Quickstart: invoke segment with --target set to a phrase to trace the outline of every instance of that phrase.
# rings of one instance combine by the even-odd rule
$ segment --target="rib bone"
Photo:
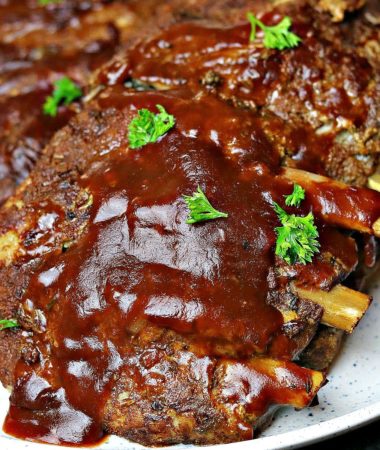
[[[324,311],[322,319],[322,323],[345,331],[351,333],[365,313],[371,302],[371,297],[363,293],[353,290],[339,284],[329,291],[316,290],[303,288],[293,285],[293,289],[300,298],[308,300],[318,304],[323,307]]]
[[[380,192],[380,172],[373,174],[368,180],[368,187],[379,192]]]

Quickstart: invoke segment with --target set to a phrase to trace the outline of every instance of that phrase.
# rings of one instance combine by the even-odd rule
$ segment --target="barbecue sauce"
[[[373,107],[372,102],[373,70],[366,60],[345,51],[333,44],[324,42],[318,38],[319,28],[312,25],[313,13],[307,10],[298,15],[295,7],[292,17],[292,30],[302,38],[302,44],[295,49],[280,51],[264,48],[260,32],[255,42],[249,43],[250,24],[228,27],[214,27],[193,23],[178,24],[166,30],[156,37],[135,47],[123,59],[119,58],[98,74],[99,82],[109,84],[122,83],[136,80],[146,86],[164,90],[185,86],[196,91],[203,89],[237,106],[252,109],[272,121],[277,120],[281,122],[280,131],[286,165],[322,174],[326,173],[326,163],[332,150],[338,146],[339,151],[344,152],[344,140],[351,139],[349,130],[355,127],[359,129],[371,116]],[[275,11],[264,15],[262,20],[269,25],[278,23],[283,17]],[[329,71],[333,72],[333,78],[329,80]],[[346,70],[340,75],[342,66]],[[275,133],[272,138],[279,141]]]
[[[294,266],[285,278],[273,271],[280,266],[274,255],[278,219],[273,209],[273,200],[283,205],[283,196],[292,192],[292,184],[280,177],[281,155],[268,138],[265,117],[259,118],[251,111],[233,108],[215,96],[214,88],[219,84],[219,96],[261,108],[283,83],[279,60],[286,56],[257,47],[247,47],[249,29],[246,25],[229,29],[213,29],[192,25],[182,25],[173,28],[159,39],[137,49],[124,67],[115,67],[122,83],[128,78],[141,80],[147,88],[153,85],[175,90],[167,93],[145,92],[133,94],[118,86],[109,89],[97,98],[97,109],[122,112],[126,134],[116,134],[92,161],[79,183],[92,197],[89,221],[80,238],[65,253],[51,252],[33,273],[21,303],[21,307],[42,317],[34,334],[33,345],[40,357],[33,365],[20,360],[15,372],[15,383],[5,429],[10,434],[37,441],[75,445],[97,443],[103,436],[102,411],[119,374],[134,361],[130,342],[151,324],[169,329],[190,340],[195,352],[225,361],[224,348],[240,361],[228,369],[228,385],[224,393],[235,409],[239,402],[239,395],[256,382],[259,375],[246,380],[241,362],[258,352],[291,360],[299,350],[296,341],[287,336],[283,317],[273,298],[293,276],[307,284],[329,288],[336,274],[328,255],[337,255],[349,272],[356,264],[356,247],[352,240],[340,234],[332,241],[329,228],[319,221],[321,252],[307,268]],[[127,125],[141,107],[155,112],[158,103],[176,118],[176,126],[156,142],[137,150],[128,149]],[[200,186],[214,207],[229,214],[228,218],[191,225],[186,224],[187,208],[182,195],[191,195]],[[319,160],[316,154],[331,137],[317,138],[291,129],[290,138],[298,152],[300,167]],[[254,394],[255,414],[259,415],[275,400],[286,403],[283,390],[277,390],[276,379],[266,380]],[[350,109],[351,119],[359,123],[364,114],[361,108],[353,109],[346,95],[337,89],[332,104],[320,105],[337,113]],[[320,75],[305,62],[315,49],[299,51],[311,86]],[[305,377],[301,368],[290,367],[299,389]],[[307,198],[296,213],[307,214],[312,206]],[[134,380],[137,384],[151,373],[139,364],[140,376]],[[308,101],[312,96],[312,89],[306,87],[300,94]],[[103,81],[118,82],[117,76],[108,71]],[[175,58],[165,64],[165,54],[175,51]],[[252,431],[242,425],[242,435],[247,439]],[[220,77],[205,77],[210,70],[217,71]],[[295,31],[306,37],[306,31],[301,24]],[[313,152],[306,151],[303,144],[310,140]],[[210,358],[203,358],[204,370],[210,365]],[[171,375],[164,372],[160,374],[162,382]],[[277,121],[272,132],[282,130]],[[200,80],[206,88],[199,92]],[[346,243],[347,253],[340,251]]]
[[[102,110],[122,111],[126,134],[116,136],[91,163],[80,183],[93,197],[88,226],[78,241],[65,252],[50,253],[32,276],[20,306],[32,315],[38,311],[39,325],[35,330],[34,347],[40,356],[34,365],[20,360],[15,373],[15,383],[5,430],[17,436],[44,442],[78,444],[90,444],[102,438],[102,412],[115,380],[130,356],[130,342],[149,324],[165,327],[187,336],[200,353],[223,357],[219,352],[224,348],[243,358],[273,348],[273,355],[292,359],[298,345],[285,333],[282,314],[271,303],[271,295],[281,288],[272,270],[275,265],[274,246],[278,221],[271,202],[283,203],[283,195],[291,193],[292,185],[278,176],[280,158],[263,133],[260,120],[249,112],[233,108],[210,95],[193,96],[187,91],[164,93],[147,92],[130,94],[118,86],[99,97],[98,107]],[[138,109],[145,108],[154,111],[158,103],[176,118],[176,126],[156,142],[137,150],[128,149],[127,126]],[[186,225],[188,211],[182,195],[191,195],[200,185],[213,205],[229,214],[228,218]],[[333,271],[329,262],[318,256],[314,274],[321,285],[330,283]],[[264,384],[265,397],[277,388]],[[299,213],[307,213],[309,206],[306,200]],[[327,249],[335,246],[329,241]]]

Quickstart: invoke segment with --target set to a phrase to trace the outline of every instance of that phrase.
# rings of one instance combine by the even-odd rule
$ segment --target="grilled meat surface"
[[[16,186],[27,176],[43,148],[55,132],[64,125],[80,106],[61,107],[56,119],[43,116],[42,105],[52,90],[52,83],[66,74],[84,87],[91,72],[140,37],[149,36],[172,23],[193,20],[224,24],[240,23],[247,11],[264,11],[272,9],[275,3],[263,0],[259,2],[239,2],[199,0],[195,2],[182,2],[174,0],[170,3],[147,0],[143,2],[131,1],[64,1],[41,7],[33,0],[17,2],[3,2],[0,6],[1,33],[0,46],[0,100],[2,112],[0,119],[1,138],[0,157],[0,202],[4,201],[13,193]],[[374,116],[359,127],[352,123],[336,124],[336,117],[313,116],[313,111],[308,110],[306,115],[313,118],[313,126],[319,126],[328,142],[314,142],[314,133],[305,132],[308,145],[317,147],[316,153],[321,145],[330,147],[327,173],[357,184],[365,184],[366,177],[372,173],[378,160],[373,127]],[[376,62],[376,12],[369,8],[361,19],[354,21],[354,34],[350,27],[346,36],[352,43],[347,51],[358,53],[372,61]],[[365,103],[370,96],[377,98],[378,89],[371,73],[363,69],[364,80],[361,86],[348,88],[351,97],[359,96],[358,103]],[[275,103],[272,107],[285,116],[287,123],[296,122],[296,129],[300,129],[299,116],[306,111],[294,110],[295,116],[289,118],[287,113],[296,93],[290,85],[289,91],[280,97],[282,108]],[[343,11],[359,7],[361,2],[339,2],[339,18]],[[351,79],[358,67],[349,68],[356,56],[344,62],[349,73],[343,74],[342,79]],[[201,80],[211,88],[214,71],[210,69]],[[333,68],[336,63],[333,53],[325,62],[325,67]],[[323,101],[329,101],[334,95],[341,103],[340,93],[327,92]],[[316,5],[321,10],[329,9],[322,2]],[[337,80],[327,79],[328,86],[335,85]],[[309,53],[317,54],[319,49],[311,47]],[[279,69],[288,63],[273,63]],[[336,44],[340,37],[335,34],[333,38]],[[332,128],[335,142],[331,146]],[[309,13],[304,11],[302,18],[308,17]],[[315,66],[315,56],[310,66]],[[336,73],[333,69],[326,76]],[[300,80],[294,79],[295,87]],[[289,134],[295,133],[290,126]],[[265,109],[271,109],[269,102]],[[373,87],[365,88],[368,83]]]
[[[209,27],[191,23],[179,24],[137,47],[124,58],[118,58],[100,73],[98,80],[106,84],[109,78],[115,83],[114,71],[119,71],[121,83],[127,79],[160,89],[170,89],[185,85],[195,89],[202,89],[238,106],[256,111],[268,121],[268,135],[280,150],[284,164],[328,175],[350,184],[365,185],[368,177],[376,170],[379,157],[379,74],[364,57],[365,50],[345,41],[347,31],[331,24],[327,17],[318,13],[309,6],[296,3],[288,4],[263,15],[263,19],[268,23],[275,23],[280,16],[288,15],[292,17],[294,31],[303,38],[303,44],[293,51],[283,52],[268,49],[259,44],[255,46],[249,44],[250,25],[246,24],[233,27]],[[273,132],[274,122],[278,127],[278,132]]]
[[[290,182],[279,181],[272,185],[280,159],[249,111],[238,110],[209,95],[194,97],[185,90],[178,93],[130,92],[116,85],[104,92],[54,137],[20,196],[9,201],[6,216],[19,231],[12,260],[21,262],[28,284],[22,296],[18,317],[24,328],[34,333],[27,356],[37,354],[36,362],[22,357],[17,367],[7,430],[37,439],[90,442],[105,429],[148,444],[228,442],[251,437],[252,423],[273,403],[288,403],[298,407],[307,404],[323,380],[323,374],[295,366],[291,361],[308,343],[320,318],[321,308],[312,308],[286,291],[291,277],[307,285],[311,278],[315,286],[330,286],[343,276],[344,268],[356,266],[356,247],[351,239],[337,232],[333,243],[329,238],[330,230],[320,221],[322,251],[308,270],[294,266],[292,276],[281,276],[281,262],[273,259],[275,215],[269,199],[279,198],[292,187]],[[138,153],[128,149],[125,130],[135,110],[142,107],[152,108],[159,103],[176,116],[176,128],[159,142]],[[216,187],[207,194],[222,193],[217,206],[231,214],[232,221],[213,222],[193,228],[184,223],[186,212],[181,196],[183,192],[190,192],[199,184]],[[195,374],[183,361],[186,355],[195,366],[206,364],[204,385],[194,401],[205,400],[203,412],[166,395],[179,383],[184,393],[194,391]],[[250,400],[242,404],[231,390],[247,385],[247,378],[262,379],[262,390],[244,395]],[[78,415],[80,430],[67,427],[59,412],[63,407]],[[146,404],[165,397],[167,402],[154,420]],[[33,401],[26,400],[26,393],[37,385],[43,388]],[[60,434],[53,434],[49,424],[53,417],[61,423]],[[346,247],[345,257],[337,265],[330,255],[339,255],[342,244]],[[34,188],[34,177],[41,177],[46,181],[37,193]],[[220,435],[220,420],[229,423],[229,427]],[[203,110],[216,112],[205,122]],[[148,332],[149,324],[155,325],[152,339]],[[297,320],[287,320],[286,315],[294,313]],[[28,421],[29,410],[33,411],[33,422]],[[260,317],[260,321],[251,320],[249,314]],[[83,156],[78,167],[77,151]],[[193,129],[198,130],[196,138],[190,135]],[[8,268],[1,273],[6,280]],[[251,133],[243,132],[243,123]],[[284,369],[290,378],[282,378]],[[27,267],[32,257],[34,267]],[[146,389],[153,383],[151,394]],[[158,376],[157,389],[153,381]]]
[[[117,379],[126,377],[131,367],[129,346],[135,344],[149,323],[182,335],[197,357],[217,358],[220,364],[259,364],[259,370],[277,373],[268,362],[261,367],[261,355],[278,365],[291,360],[309,343],[321,315],[321,308],[309,306],[286,291],[289,279],[276,273],[272,250],[274,239],[275,214],[269,202],[291,189],[291,183],[280,181],[274,191],[272,171],[277,169],[279,158],[248,111],[240,111],[210,96],[196,98],[190,93],[130,93],[117,86],[105,92],[55,136],[30,178],[30,185],[7,203],[6,218],[18,232],[12,260],[25,270],[26,281],[18,316],[25,329],[34,333],[29,353],[40,355],[35,363],[23,358],[17,366],[9,428],[25,408],[46,411],[58,397],[57,386],[65,391],[64,400],[86,415],[90,428],[84,427],[82,440],[86,441],[88,432],[93,438],[93,420],[97,425],[140,440],[144,437],[136,428],[121,430],[120,423],[124,416],[124,409],[102,415],[104,398],[120,388]],[[151,108],[161,103],[176,116],[176,130],[141,153],[128,151],[125,131],[135,108]],[[293,276],[307,284],[311,276],[319,286],[332,285],[345,271],[329,258],[343,239],[348,251],[342,263],[345,267],[356,264],[356,245],[342,234],[335,244],[328,239],[328,229],[321,224],[321,234],[326,236],[321,253],[308,273],[295,266]],[[186,211],[181,195],[194,189],[198,185],[215,186],[208,194],[224,192],[219,207],[230,212],[232,219],[193,227],[184,223]],[[213,442],[214,431],[198,437],[198,419],[192,419],[184,431],[172,434],[170,420],[163,418],[166,429],[145,443]],[[301,398],[285,395],[281,403],[306,402],[324,377],[307,371]],[[36,377],[50,385],[32,405],[23,403],[23,394]],[[267,400],[253,407],[257,417],[278,395],[268,387]],[[231,440],[237,440],[241,426],[231,407]],[[36,439],[49,435],[43,422],[30,435]],[[87,361],[89,371],[74,371],[75,362]],[[34,177],[45,179],[44,185],[36,193]],[[287,370],[296,378],[299,368],[291,363]],[[164,345],[160,335],[151,344],[153,348]],[[205,109],[216,113],[205,122],[203,113]],[[1,272],[5,283],[13,264]],[[296,320],[285,320],[286,312],[298,315]],[[263,171],[258,186],[254,180],[258,170]],[[170,361],[167,377],[178,362]],[[90,411],[84,407],[93,392]],[[191,129],[198,129],[198,137],[191,137]],[[260,316],[260,321],[251,320],[250,314]],[[86,341],[82,354],[77,345]],[[242,134],[242,123],[251,131]],[[216,132],[221,142],[211,140]],[[277,381],[279,389],[283,380],[280,376]],[[239,437],[247,438],[249,429]],[[78,166],[78,152],[83,156]],[[70,439],[65,434],[56,439]]]
[[[313,8],[301,3],[276,6],[269,2],[174,2],[140,2],[68,2],[43,10],[31,2],[18,9],[5,4],[3,11],[9,39],[4,44],[4,65],[11,61],[27,61],[17,74],[3,76],[17,87],[4,93],[4,122],[11,123],[7,154],[22,164],[15,140],[28,140],[39,149],[11,180],[5,176],[4,200],[35,164],[33,171],[0,211],[0,317],[17,317],[22,328],[0,333],[2,383],[13,389],[6,429],[17,436],[53,443],[93,443],[109,431],[149,446],[183,443],[211,444],[249,439],[269,406],[288,404],[298,408],[308,405],[325,380],[323,373],[339,347],[341,332],[322,329],[313,341],[324,311],[321,306],[297,297],[291,284],[328,290],[351,274],[358,266],[356,239],[330,226],[322,215],[316,217],[322,249],[309,266],[288,266],[273,254],[278,221],[271,202],[283,203],[283,195],[291,193],[292,183],[281,176],[283,165],[306,169],[362,186],[378,160],[378,85],[376,61],[368,51],[368,41],[350,37],[345,25],[333,25],[322,0]],[[249,26],[240,24],[248,10],[261,13],[268,24],[288,13],[304,43],[299,48],[281,53],[248,44]],[[118,50],[118,55],[93,76],[88,99],[82,106],[63,107],[45,135],[46,118],[39,111],[54,78],[69,73],[80,84],[85,84],[90,72]],[[127,127],[139,107],[154,110],[159,103],[177,118],[175,128],[155,143],[133,152],[128,146]],[[199,184],[217,209],[228,212],[229,218],[192,226],[186,224],[186,207],[182,196],[193,193]],[[377,31],[364,9],[354,23],[370,34]],[[17,131],[23,116],[26,98],[30,98],[37,114]],[[52,31],[50,44],[35,58],[47,23]],[[145,37],[174,22],[183,22],[147,41]],[[298,212],[307,214],[312,204],[308,197]],[[23,34],[31,16],[34,24],[27,39]],[[350,12],[362,3],[341,2]],[[339,21],[344,8],[328,11]],[[56,69],[58,53],[63,55],[62,71]]]

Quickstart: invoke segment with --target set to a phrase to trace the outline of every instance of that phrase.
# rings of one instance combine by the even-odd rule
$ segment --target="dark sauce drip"
[[[78,242],[65,252],[50,254],[32,277],[21,304],[31,312],[39,311],[39,326],[35,333],[34,344],[39,354],[39,362],[28,366],[21,359],[16,370],[10,410],[5,423],[5,430],[15,436],[46,442],[77,444],[92,444],[103,436],[101,412],[117,374],[131,363],[129,345],[131,339],[149,323],[168,328],[189,337],[201,353],[218,354],[220,346],[228,346],[234,354],[244,356],[260,353],[272,346],[274,355],[291,359],[297,349],[284,332],[282,315],[269,301],[272,291],[279,288],[273,276],[276,216],[271,205],[273,200],[283,204],[283,195],[292,192],[291,184],[276,177],[280,160],[262,131],[261,122],[250,113],[232,108],[212,96],[193,98],[185,91],[169,95],[150,92],[131,95],[117,87],[99,100],[101,109],[114,108],[123,112],[126,134],[92,163],[80,183],[94,196],[89,226]],[[161,104],[176,117],[176,127],[157,142],[135,151],[128,150],[126,138],[128,122],[142,106],[153,111],[156,104]],[[192,225],[186,225],[187,210],[182,196],[192,194],[200,184],[213,206],[229,214],[229,218]],[[316,258],[313,283],[328,284],[333,272],[330,264],[321,257]],[[299,211],[305,214],[310,206],[306,201]],[[326,249],[335,251],[334,244],[327,241]],[[265,396],[273,389],[265,384]],[[322,233],[322,254],[325,246]]]

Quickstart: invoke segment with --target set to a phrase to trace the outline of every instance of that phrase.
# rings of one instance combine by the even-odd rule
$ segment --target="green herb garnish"
[[[138,110],[137,116],[131,122],[128,128],[129,132],[128,136],[130,148],[135,149],[142,147],[147,144],[155,142],[175,125],[175,119],[173,115],[168,114],[162,105],[155,105],[159,111],[158,115],[145,108]]]
[[[301,42],[301,38],[289,30],[292,24],[291,19],[287,16],[282,19],[276,26],[266,26],[250,12],[247,13],[247,18],[251,24],[250,42],[253,42],[256,38],[256,27],[258,26],[264,33],[264,39],[263,43],[266,48],[283,50],[283,49],[296,47]]]
[[[54,82],[55,88],[52,95],[46,98],[43,108],[44,114],[54,117],[57,115],[58,107],[62,102],[65,106],[71,103],[78,98],[82,96],[82,91],[69,77],[64,77]]]
[[[228,214],[219,211],[214,208],[213,207],[199,186],[192,196],[183,196],[186,203],[189,209],[189,215],[186,223],[193,224],[198,222],[220,218],[227,218]]]
[[[62,2],[62,0],[38,0],[38,4],[41,6],[43,6],[51,4],[58,4]]]
[[[311,211],[307,216],[297,216],[293,214],[290,215],[285,211],[274,201],[274,208],[282,225],[276,228],[277,236],[275,253],[290,265],[295,263],[306,264],[312,261],[314,254],[319,252],[320,245],[317,239],[319,235],[318,231],[314,223],[314,217]]]
[[[294,184],[293,190],[292,194],[288,195],[285,196],[285,204],[288,206],[294,206],[299,207],[301,203],[305,198],[305,191],[300,185],[296,184]]]
[[[1,320],[0,321],[0,331],[2,331],[9,328],[14,328],[19,326],[16,320],[10,319],[3,319]]]

